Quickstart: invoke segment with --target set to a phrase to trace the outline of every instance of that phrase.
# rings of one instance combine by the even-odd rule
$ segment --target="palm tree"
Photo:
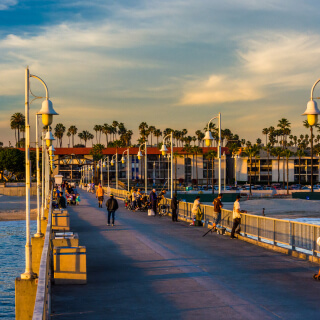
[[[78,131],[77,127],[74,125],[73,125],[69,127],[68,132],[70,132],[72,136],[72,147],[74,147],[74,135],[76,135]]]
[[[162,133],[160,129],[155,129],[157,130],[154,130],[153,134],[157,139],[157,146],[159,144],[158,140],[161,135],[162,137]]]
[[[96,142],[98,145],[98,141],[97,134],[99,131],[100,130],[99,125],[95,125],[93,128],[94,132],[95,130],[96,136]]]
[[[65,126],[61,123],[58,123],[55,128],[54,131],[55,131],[54,136],[57,137],[58,140],[57,143],[59,142],[60,149],[62,146],[62,140],[64,133],[66,130]]]
[[[280,158],[282,153],[282,149],[279,147],[275,147],[271,149],[271,155],[277,157],[278,165],[278,184],[280,181]]]
[[[151,147],[152,145],[152,136],[153,136],[156,129],[155,126],[149,126],[149,131],[151,139]]]
[[[269,128],[265,128],[262,130],[262,134],[266,135],[266,144],[266,146],[268,142],[267,141],[268,140]]]
[[[68,138],[69,142],[68,147],[70,147],[70,140],[71,134],[68,130],[67,133],[68,134],[66,134]]]
[[[10,123],[11,129],[15,129],[15,132],[17,129],[17,139],[16,143],[20,141],[20,131],[22,126],[25,125],[25,117],[22,113],[18,112],[19,113],[15,113],[11,116]]]
[[[108,148],[108,134],[111,134],[112,132],[112,131],[110,127],[106,122],[102,127],[103,127],[102,131],[106,136],[106,144]]]
[[[86,130],[87,131],[83,131],[80,133],[78,135],[81,140],[84,140],[85,148],[86,146],[86,144],[88,140],[92,139],[92,135],[94,137],[90,132]]]
[[[217,156],[217,152],[213,150],[209,150],[205,155],[205,158],[209,161],[211,160],[212,174],[212,194],[214,194],[214,160]],[[208,167],[209,162],[207,164],[207,189],[208,187]]]
[[[113,121],[111,127],[112,125],[113,131],[112,133],[115,135],[116,135],[117,131],[118,123],[119,125],[118,121]],[[113,138],[114,139],[117,137],[115,136]]]

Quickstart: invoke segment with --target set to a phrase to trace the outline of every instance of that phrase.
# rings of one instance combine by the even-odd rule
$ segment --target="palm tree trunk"
[[[279,169],[280,163],[280,157],[279,155],[277,159],[278,161],[278,184],[280,180],[280,167]]]
[[[301,166],[300,168],[301,164],[301,158],[299,155],[299,184],[301,184]]]
[[[285,186],[285,157],[283,157],[283,190]]]
[[[197,154],[195,155],[196,159],[196,180],[197,190],[198,188],[198,173],[197,158]]]
[[[209,179],[208,175],[209,171],[208,169],[209,165],[209,160],[207,160],[207,191],[208,189],[208,183]]]

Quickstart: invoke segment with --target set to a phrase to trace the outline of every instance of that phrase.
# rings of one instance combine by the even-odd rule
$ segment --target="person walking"
[[[112,215],[112,226],[114,226],[115,220],[115,211],[119,208],[117,200],[114,198],[112,192],[110,195],[110,198],[107,200],[106,205],[108,213],[108,222],[107,224],[109,227],[110,223],[110,219]]]
[[[177,217],[178,202],[176,194],[174,194],[172,199],[171,202],[172,217],[172,221],[174,222],[178,222]]]
[[[156,190],[155,188],[153,189],[152,190],[149,195],[149,199],[151,204],[151,206],[154,212],[154,216],[156,216],[157,210],[157,197]]]
[[[213,227],[212,228],[214,232],[217,228],[217,226],[221,221],[221,210],[223,206],[221,202],[222,196],[223,196],[220,192],[217,197],[217,198],[214,199],[213,203],[214,207],[215,219],[213,223]]]
[[[104,198],[104,190],[101,185],[100,183],[99,185],[96,192],[96,198],[98,198],[99,209],[100,208],[102,208],[102,206]]]
[[[234,236],[236,228],[239,227],[239,231],[236,233],[240,233],[241,213],[240,208],[240,195],[237,195],[236,197],[236,201],[234,202],[233,211],[233,227],[231,233],[231,239],[235,239],[236,237]]]

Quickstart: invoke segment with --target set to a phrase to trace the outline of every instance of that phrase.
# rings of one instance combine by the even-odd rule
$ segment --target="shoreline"
[[[9,210],[5,211],[0,211],[0,222],[3,221],[17,221],[26,220],[25,213],[25,211]],[[30,214],[30,220],[36,220],[37,216],[37,209],[31,209]]]

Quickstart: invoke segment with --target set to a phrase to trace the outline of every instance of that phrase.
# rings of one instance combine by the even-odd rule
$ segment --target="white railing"
[[[51,308],[51,270],[50,266],[51,262],[51,250],[50,246],[51,226],[52,214],[51,216],[52,208],[52,191],[51,193],[48,217],[48,221],[46,229],[45,238],[42,254],[41,258],[40,265],[37,290],[33,316],[32,320],[44,320],[50,318]]]

